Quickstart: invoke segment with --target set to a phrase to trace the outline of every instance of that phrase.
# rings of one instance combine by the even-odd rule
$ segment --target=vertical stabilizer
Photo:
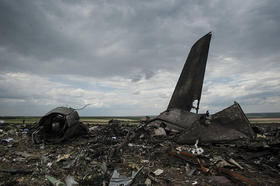
[[[192,47],[189,54],[182,71],[179,79],[168,106],[168,109],[175,108],[181,109],[189,111],[193,108],[198,112],[201,95],[202,88],[206,65],[208,54],[210,42],[212,34],[210,32],[198,40]],[[193,105],[193,101],[197,100],[197,105]]]

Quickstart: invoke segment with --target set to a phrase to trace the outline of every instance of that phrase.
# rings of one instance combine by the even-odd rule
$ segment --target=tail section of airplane
[[[175,108],[190,111],[193,107],[198,112],[201,95],[204,77],[206,66],[209,48],[211,38],[212,34],[210,32],[198,40],[192,47],[189,54],[182,71],[174,91],[168,106],[168,109]],[[192,105],[197,99],[197,105]]]

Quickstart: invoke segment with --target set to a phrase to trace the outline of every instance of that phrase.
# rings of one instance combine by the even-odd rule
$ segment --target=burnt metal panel
[[[192,47],[189,54],[182,71],[168,106],[168,109],[175,108],[181,109],[189,111],[193,108],[193,101],[198,100],[197,106],[194,108],[198,111],[202,88],[206,65],[208,54],[210,42],[212,34],[210,32],[198,40]]]
[[[185,130],[189,129],[192,125],[194,123],[197,121],[199,121],[201,116],[197,114],[183,110],[174,108],[176,109],[171,109],[166,111],[162,113],[154,119],[157,120],[164,121],[168,128],[172,129],[181,130]]]
[[[177,142],[183,144],[193,144],[197,138],[203,143],[219,143],[239,140],[246,139],[251,139],[255,137],[255,134],[250,125],[249,121],[238,103],[234,101],[234,104],[227,108],[213,115],[212,115],[211,119],[207,122],[203,121],[199,123],[192,125],[192,127],[187,130],[185,130],[183,134],[177,139]]]
[[[219,112],[212,115],[212,121],[218,123],[228,128],[232,128],[241,132],[242,133],[243,133],[250,137],[255,137],[255,134],[250,125],[250,123],[248,119],[240,106],[237,102],[233,102],[235,103],[231,106]]]

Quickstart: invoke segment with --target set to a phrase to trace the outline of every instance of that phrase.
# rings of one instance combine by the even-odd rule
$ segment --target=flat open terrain
[[[82,121],[87,124],[107,124],[109,120],[114,119],[120,120],[123,123],[137,124],[142,117],[143,116],[135,116],[119,117],[109,116],[107,117],[81,117],[81,121]],[[32,124],[39,121],[40,119],[40,117],[24,117],[18,116],[20,117],[0,117],[0,120],[4,121],[5,123],[22,124],[24,120],[25,125],[26,124]],[[276,123],[280,123],[280,117],[271,117],[261,116],[259,117],[248,117],[249,121],[253,124],[263,124]]]
[[[272,123],[280,123],[280,118],[249,118],[249,120],[250,122],[255,124],[262,123],[262,124],[267,123],[267,124]]]
[[[111,119],[115,119],[119,120],[123,123],[138,123],[141,117],[117,117],[111,116],[109,117],[81,117],[81,121],[82,121],[87,124],[107,124]],[[31,124],[35,123],[39,121],[41,117],[24,117],[18,116],[20,117],[0,117],[0,121],[1,120],[6,123],[21,124],[25,123],[26,124]]]

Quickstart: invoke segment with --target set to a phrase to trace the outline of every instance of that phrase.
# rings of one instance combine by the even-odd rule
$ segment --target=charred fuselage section
[[[35,127],[35,129],[32,133],[32,139],[33,143],[43,143],[41,142],[50,143],[60,143],[60,142],[72,139],[75,137],[89,133],[88,132],[88,127],[81,122],[77,111],[74,109],[66,107],[58,107],[50,111],[44,116],[43,116]]]
[[[150,126],[163,128],[167,131],[181,133],[177,139],[177,143],[188,144],[192,144],[198,139],[202,142],[209,143],[222,142],[253,138],[255,135],[252,129],[251,129],[249,121],[238,103],[236,102],[231,106],[211,116],[211,118],[208,114],[198,114],[201,95],[209,48],[212,33],[208,33],[196,42],[191,49],[170,101],[167,110],[162,113],[147,124]],[[192,109],[196,109],[196,113],[190,112]]]

